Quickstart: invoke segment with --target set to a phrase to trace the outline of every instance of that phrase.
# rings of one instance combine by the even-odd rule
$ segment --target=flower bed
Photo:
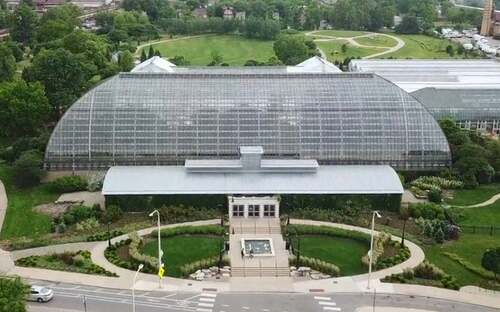
[[[16,261],[16,265],[28,267],[34,267],[55,270],[89,274],[93,274],[116,277],[116,274],[108,271],[92,262],[90,252],[88,251],[79,251],[75,253],[66,252],[59,254],[46,255],[40,256],[31,256],[19,259]]]

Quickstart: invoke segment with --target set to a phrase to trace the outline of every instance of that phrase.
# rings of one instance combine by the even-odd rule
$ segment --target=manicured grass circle
[[[181,273],[180,269],[183,265],[211,257],[218,256],[222,245],[222,238],[214,236],[190,235],[181,235],[172,237],[161,239],[162,249],[164,253],[163,258],[163,262],[166,267],[166,275],[174,277],[180,277]],[[154,257],[158,257],[158,243],[156,238],[147,242],[143,248],[143,253]]]

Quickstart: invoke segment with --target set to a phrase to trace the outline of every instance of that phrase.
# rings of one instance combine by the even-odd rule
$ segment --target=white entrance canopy
[[[164,195],[187,194],[403,194],[403,187],[397,174],[390,166],[382,165],[354,165],[320,166],[313,160],[262,160],[263,149],[259,147],[240,147],[240,160],[210,160],[186,161],[185,166],[119,166],[110,168],[105,177],[102,194],[107,195]]]

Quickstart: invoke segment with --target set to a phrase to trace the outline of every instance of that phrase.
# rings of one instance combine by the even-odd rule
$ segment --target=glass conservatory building
[[[105,81],[82,96],[67,112],[59,122],[50,138],[44,163],[48,170],[104,170],[117,165],[183,165],[186,159],[237,159],[239,146],[261,146],[265,149],[264,159],[316,159],[320,165],[389,165],[402,170],[434,170],[450,164],[450,150],[445,137],[432,115],[413,97],[392,83],[374,74],[360,73],[303,72],[282,67],[226,68],[177,68],[168,73],[148,72],[121,73]]]
[[[423,88],[411,94],[424,105],[437,120],[449,117],[455,120],[458,125],[466,129],[473,129],[481,132],[488,133],[500,134],[500,89],[452,89],[430,88]]]

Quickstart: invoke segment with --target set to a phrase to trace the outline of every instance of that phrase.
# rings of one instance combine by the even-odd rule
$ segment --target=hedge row
[[[184,265],[180,268],[181,274],[183,277],[187,277],[191,274],[199,270],[203,269],[207,269],[213,266],[218,266],[219,264],[219,258],[218,256],[214,256],[190,263]],[[228,256],[224,256],[222,259],[222,266],[226,266],[230,265],[230,260]]]
[[[372,264],[376,265],[379,258],[384,254],[386,245],[391,241],[391,235],[384,232],[379,232],[379,234],[378,235],[374,237],[373,249]],[[361,260],[362,262],[365,266],[369,266],[370,258],[368,254],[364,256],[363,256]]]
[[[170,228],[162,229],[160,234],[162,238],[167,238],[180,235],[214,235],[221,236],[225,234],[226,230],[225,228],[217,225],[207,225],[203,226],[182,226]],[[158,234],[158,230],[154,230],[150,235],[156,238]]]
[[[142,238],[139,236],[137,232],[133,232],[129,234],[130,243],[129,246],[129,255],[136,261],[152,267],[159,268],[158,259],[155,258],[145,254],[141,253],[140,248],[143,242]]]
[[[365,243],[370,243],[370,235],[356,231],[347,230],[343,229],[326,226],[299,225],[298,225],[288,225],[288,233],[292,234],[305,235],[322,235],[338,237],[353,239]]]
[[[394,274],[390,276],[383,279],[384,282],[391,282],[409,284],[422,284],[426,285],[439,286],[450,289],[458,290],[459,286],[455,278],[445,273],[441,269],[434,265],[427,262],[423,262],[418,266],[412,269],[407,269],[402,273],[398,274]],[[428,281],[427,284],[421,282],[423,281]],[[437,282],[440,285],[436,285]]]
[[[142,264],[144,265],[142,272],[149,273],[157,273],[157,267],[153,267],[146,263],[142,263],[131,258],[129,260],[125,260],[119,257],[117,253],[117,249],[123,246],[125,246],[131,243],[130,239],[124,240],[116,243],[106,249],[104,254],[107,260],[117,266],[131,270],[137,270],[139,265]]]
[[[495,275],[481,267],[479,267],[466,260],[462,258],[458,255],[454,253],[447,252],[443,252],[444,255],[463,266],[465,269],[482,277],[489,280],[495,280]],[[500,283],[500,276],[496,278]]]
[[[302,256],[301,255],[298,262],[296,256],[290,256],[289,261],[290,265],[298,267],[303,266],[309,267],[314,270],[327,274],[333,277],[337,277],[340,275],[340,271],[339,267],[334,264],[314,258]]]

